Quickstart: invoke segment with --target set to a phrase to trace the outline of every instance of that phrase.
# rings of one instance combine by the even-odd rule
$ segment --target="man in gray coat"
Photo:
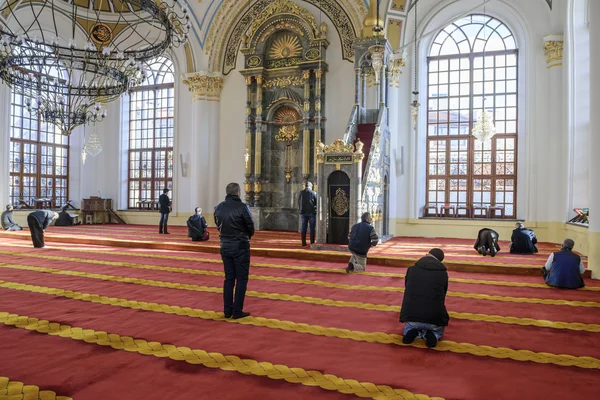
[[[6,231],[18,231],[22,230],[22,227],[17,224],[14,220],[13,213],[13,206],[11,205],[7,205],[6,207],[6,211],[3,212],[1,216],[1,221],[2,229]]]

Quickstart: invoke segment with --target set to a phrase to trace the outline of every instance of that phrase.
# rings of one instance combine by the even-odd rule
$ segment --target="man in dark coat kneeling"
[[[448,276],[446,268],[442,263],[445,253],[440,249],[434,248],[424,257],[419,260],[412,266],[408,268],[405,279],[405,291],[400,316],[400,321],[405,323],[403,343],[408,344],[412,343],[416,337],[425,339],[427,347],[434,348],[442,336],[445,328],[448,324],[449,318],[445,305],[445,299],[448,286]]]
[[[499,234],[495,230],[487,228],[479,230],[477,240],[474,246],[478,253],[485,256],[487,252],[488,250],[493,258],[499,250],[500,252],[500,247],[498,243]]]
[[[195,214],[189,217],[187,221],[188,233],[188,237],[192,239],[192,241],[204,241],[209,240],[209,232],[205,229],[207,229],[207,224],[205,219],[202,215],[202,209],[199,207],[195,207]]]

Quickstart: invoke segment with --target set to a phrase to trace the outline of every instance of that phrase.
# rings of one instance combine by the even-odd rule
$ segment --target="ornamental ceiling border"
[[[205,51],[209,58],[209,70],[214,71],[223,70],[223,74],[228,74],[235,66],[242,36],[259,14],[271,4],[271,1],[257,0],[225,0],[217,12],[207,37]],[[368,11],[363,0],[303,0],[306,2],[322,10],[333,23],[342,44],[342,55],[345,60],[352,61],[354,56],[353,42],[362,27],[362,20]]]

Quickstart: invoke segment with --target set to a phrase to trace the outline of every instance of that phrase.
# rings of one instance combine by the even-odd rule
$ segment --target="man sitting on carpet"
[[[44,230],[49,226],[51,222],[56,220],[58,217],[58,213],[48,210],[36,210],[28,215],[27,220],[34,248],[45,248],[44,234]]]
[[[371,247],[376,246],[379,240],[374,228],[371,224],[371,215],[367,212],[361,216],[361,222],[354,225],[351,229],[349,236],[349,244],[348,246],[352,254],[350,261],[346,270],[347,273],[354,272],[364,272],[366,268],[367,254],[370,248]]]
[[[547,285],[560,288],[571,288],[573,289],[585,287],[582,276],[585,271],[585,268],[579,256],[572,252],[575,242],[571,239],[565,239],[560,251],[551,254],[542,270],[543,275]]]
[[[416,337],[425,339],[427,347],[431,348],[435,347],[442,336],[445,328],[448,324],[449,318],[445,305],[445,299],[448,286],[448,276],[446,268],[442,262],[444,258],[444,252],[438,248],[434,248],[424,257],[419,260],[412,266],[408,268],[405,278],[405,291],[400,316],[400,321],[405,323],[403,343],[408,344],[412,343]]]
[[[1,216],[1,221],[2,229],[6,231],[18,231],[22,230],[22,227],[17,224],[14,220],[13,213],[13,206],[11,205],[7,205],[6,207],[6,211],[3,212]]]
[[[187,221],[188,233],[188,237],[192,239],[192,241],[204,241],[209,240],[209,232],[205,229],[207,228],[207,224],[205,219],[202,215],[202,209],[199,207],[195,207],[195,214],[189,217]]]
[[[524,227],[524,224],[521,222],[517,222],[513,231],[511,238],[510,253],[515,254],[533,254],[538,252],[537,245],[537,239],[535,235],[533,230]]]
[[[497,251],[500,251],[500,247],[498,241],[499,236],[497,232],[493,230],[488,228],[484,228],[479,231],[477,240],[474,246],[478,253],[485,256],[488,250],[489,250],[491,256],[495,258]]]
[[[82,222],[74,223],[74,219],[67,211],[68,207],[64,206],[62,210],[58,215],[58,217],[55,223],[55,226],[67,226],[80,225],[81,223]]]

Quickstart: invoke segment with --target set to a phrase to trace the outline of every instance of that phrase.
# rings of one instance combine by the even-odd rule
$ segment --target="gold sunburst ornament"
[[[298,37],[290,34],[285,34],[285,35],[275,40],[272,45],[269,54],[272,59],[280,59],[293,57],[298,56],[302,53],[302,48],[299,41]]]

